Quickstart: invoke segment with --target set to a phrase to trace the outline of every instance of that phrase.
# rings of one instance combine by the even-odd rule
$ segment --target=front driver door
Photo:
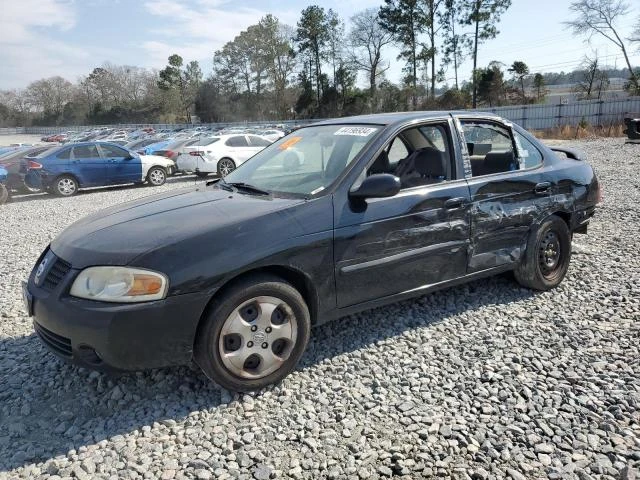
[[[107,176],[108,183],[113,184],[120,184],[140,182],[143,180],[142,173],[142,167],[140,158],[125,149],[113,145],[105,144],[100,144],[99,147],[102,155],[106,162]]]
[[[373,161],[367,166],[366,175],[398,172],[403,162],[396,166],[387,157],[400,147],[395,141],[400,140],[412,151],[437,146],[447,164],[445,173],[439,178],[431,176],[422,181],[414,179],[394,197],[366,200],[365,205],[341,200],[335,202],[335,270],[338,308],[346,307],[450,280],[466,274],[470,224],[468,187],[455,165],[457,148],[451,140],[451,128],[448,121],[408,128],[386,145],[384,161]],[[411,169],[403,167],[404,172]]]

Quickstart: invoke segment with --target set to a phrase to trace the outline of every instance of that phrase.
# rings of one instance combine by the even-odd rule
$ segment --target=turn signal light
[[[31,169],[41,169],[43,168],[42,164],[39,163],[34,161],[29,161],[28,164],[28,168]]]

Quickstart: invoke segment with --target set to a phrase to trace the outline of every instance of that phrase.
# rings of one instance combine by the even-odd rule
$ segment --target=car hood
[[[200,187],[176,190],[152,196],[106,209],[77,221],[61,233],[51,244],[51,248],[56,255],[68,262],[75,268],[83,268],[93,265],[125,265],[146,252],[177,244],[181,241],[237,225],[255,218],[262,218],[269,213],[279,211],[303,202],[299,199],[289,199],[234,193],[211,187]]]

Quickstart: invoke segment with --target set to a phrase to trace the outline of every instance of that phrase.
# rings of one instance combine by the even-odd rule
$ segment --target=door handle
[[[536,184],[534,188],[534,192],[537,194],[544,194],[548,193],[551,187],[551,183],[549,182],[543,182]]]
[[[466,198],[464,197],[459,197],[457,198],[453,198],[446,201],[445,201],[444,205],[445,209],[449,209],[449,210],[461,208],[465,206],[468,203]]]

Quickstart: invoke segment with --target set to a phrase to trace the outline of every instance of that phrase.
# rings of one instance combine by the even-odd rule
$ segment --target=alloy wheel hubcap
[[[256,379],[264,377],[278,370],[290,356],[297,339],[297,321],[292,309],[287,303],[276,297],[260,296],[244,302],[233,311],[225,321],[222,327],[218,343],[218,348],[222,362],[229,372],[238,377],[249,379]]]
[[[223,177],[224,176],[225,176],[232,172],[235,168],[233,164],[229,161],[221,161],[220,164],[220,171]]]
[[[62,179],[58,182],[58,188],[61,193],[65,195],[69,195],[75,192],[76,188],[75,184],[71,179],[66,178]]]
[[[551,275],[560,265],[561,251],[559,240],[557,234],[553,231],[548,231],[545,235],[540,243],[539,252],[539,262],[543,275]]]
[[[164,180],[164,175],[162,171],[158,170],[154,170],[153,172],[152,170],[150,177],[151,181],[155,184],[159,184],[163,182]]]

